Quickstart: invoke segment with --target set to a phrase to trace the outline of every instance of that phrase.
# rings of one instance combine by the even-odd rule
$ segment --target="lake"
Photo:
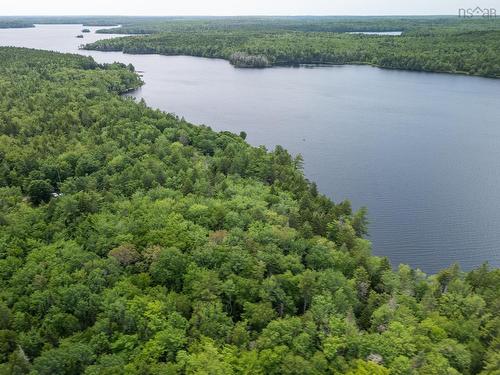
[[[349,34],[355,34],[374,35],[379,35],[394,36],[398,36],[402,35],[403,32],[401,31],[394,31],[376,32],[366,32],[360,31],[362,32],[349,32]]]
[[[182,56],[130,55],[114,52],[78,51],[78,45],[115,35],[95,34],[96,26],[82,40],[74,37],[81,33],[82,25],[44,25],[29,29],[0,29],[0,44],[81,53],[92,56],[99,62],[119,61],[132,64],[143,73],[144,86],[132,94],[138,98],[144,98],[148,105],[183,116],[190,122],[209,125],[216,130],[247,131],[250,144],[272,147],[280,143],[294,154],[304,155],[306,176],[317,183],[320,191],[336,201],[350,198],[354,207],[367,206],[369,211],[370,233],[374,254],[388,256],[394,266],[404,262],[431,274],[458,261],[466,271],[488,260],[492,266],[500,266],[500,80],[454,75],[385,70],[366,66],[345,66],[305,68],[235,69],[227,61]]]

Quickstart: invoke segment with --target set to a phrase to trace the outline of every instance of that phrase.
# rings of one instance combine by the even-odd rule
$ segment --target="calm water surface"
[[[46,25],[31,29],[0,30],[0,44],[91,54],[98,62],[120,61],[134,64],[137,70],[143,71],[145,85],[133,95],[145,99],[150,106],[176,113],[194,123],[207,124],[216,130],[247,131],[249,143],[271,147],[281,144],[295,154],[300,153],[305,157],[305,173],[312,180],[316,181],[321,191],[337,201],[350,198],[355,208],[365,205],[369,208],[370,236],[375,254],[388,256],[394,265],[406,263],[430,273],[456,262],[469,269],[486,261],[500,267],[500,80],[450,75],[385,70],[363,66],[307,68],[235,69],[225,61],[199,58],[78,51],[79,44],[113,36],[94,34],[95,28],[81,40],[74,37],[83,29],[78,25]]]
[[[402,35],[402,31],[388,31],[384,32],[349,32],[349,34],[356,34],[373,35],[382,35],[393,36],[397,36]]]

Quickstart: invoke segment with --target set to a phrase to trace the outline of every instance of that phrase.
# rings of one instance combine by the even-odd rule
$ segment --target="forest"
[[[431,29],[463,31],[500,29],[500,23],[494,18],[459,18],[455,16],[280,16],[241,16],[237,17],[154,17],[142,19],[134,17],[120,20],[120,27],[98,30],[98,33],[125,34],[152,34],[164,32],[182,32],[203,30],[208,31],[233,31],[237,30],[266,32],[277,31],[318,32],[370,32],[401,31],[407,33],[413,31],[425,31]]]
[[[304,179],[301,156],[293,157],[279,145],[273,150],[248,145],[245,133],[216,132],[120,95],[142,84],[133,67],[121,64],[99,65],[90,57],[34,50],[2,47],[0,51],[0,322],[0,373],[12,375],[285,374],[414,375],[468,374],[497,375],[500,367],[500,269],[491,269],[487,264],[467,273],[455,264],[433,276],[400,264],[395,270],[386,258],[371,256],[365,208],[353,211],[348,201],[335,202],[319,193],[314,183]]]
[[[27,28],[34,27],[33,23],[26,21],[19,20],[15,19],[4,18],[0,17],[0,29],[11,28]]]
[[[262,64],[240,64],[236,56],[243,54],[258,61],[264,60],[270,62],[264,66],[281,65],[322,64],[366,64],[386,68],[438,72],[459,73],[492,77],[500,77],[500,30],[492,31],[474,31],[466,33],[431,33],[426,35],[414,34],[399,36],[387,36],[316,32],[280,32],[268,33],[237,31],[228,32],[222,31],[170,32],[155,34],[148,36],[135,36],[102,40],[86,45],[84,49],[104,51],[122,51],[126,53],[155,53],[167,55],[187,55],[228,59],[236,67],[262,67]]]
[[[171,31],[220,30],[273,31],[314,31],[337,32],[364,31],[407,31],[418,28],[422,29],[432,27],[437,25],[441,28],[452,28],[473,27],[477,29],[483,29],[485,24],[494,23],[494,20],[468,19],[460,19],[455,16],[344,16],[245,16],[234,17],[190,16],[95,16],[0,16],[0,27],[31,27],[35,24],[81,24],[89,26],[121,26],[111,29],[104,29],[97,31],[101,33],[148,34]]]
[[[0,17],[0,28],[23,27],[32,27],[36,24],[82,24],[86,26],[121,26],[98,30],[97,33],[140,34],[135,36],[103,40],[84,46],[88,50],[115,51],[137,54],[187,55],[227,59],[234,67],[247,68],[261,68],[284,65],[324,65],[365,64],[384,68],[474,75],[495,78],[500,77],[500,21],[496,18],[461,18],[457,16],[415,16],[343,17],[337,16],[255,17],[136,17],[114,16],[53,16],[49,17]],[[403,32],[401,36],[350,34],[364,32],[385,32],[389,31]]]
[[[109,51],[121,51],[134,54],[153,53],[168,55],[187,55],[228,59],[235,67],[266,67],[280,65],[323,64],[335,65],[348,64],[366,64],[383,68],[466,74],[496,78],[500,77],[500,22],[495,19],[460,19],[456,17],[292,17],[255,18],[244,18],[177,20],[134,23],[117,28],[99,30],[98,32],[144,34],[149,35],[133,36],[96,41],[83,47],[90,50]],[[404,32],[399,36],[351,34],[368,31],[373,32],[396,31]]]
[[[86,26],[117,26],[128,23],[131,17],[103,16],[0,16],[0,28],[28,28],[33,27],[37,24],[82,24]],[[143,17],[134,17],[135,22],[145,22],[149,18]]]

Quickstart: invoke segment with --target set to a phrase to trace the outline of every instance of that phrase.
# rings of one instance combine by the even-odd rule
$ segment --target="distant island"
[[[86,28],[84,28],[83,30],[82,28],[82,33],[90,33],[90,29]]]

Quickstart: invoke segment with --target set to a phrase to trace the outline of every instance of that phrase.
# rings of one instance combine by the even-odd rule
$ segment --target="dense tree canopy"
[[[113,16],[66,16],[32,17],[0,17],[0,28],[11,27],[31,27],[35,24],[76,24],[110,26],[122,26],[98,30],[99,33],[150,34],[146,35],[103,40],[90,44],[84,48],[105,51],[123,51],[127,53],[155,53],[169,55],[187,55],[228,59],[236,67],[268,67],[276,65],[323,64],[366,64],[385,68],[466,74],[498,78],[500,74],[500,20],[496,17],[421,16],[365,17],[315,16],[277,17],[135,17]],[[397,31],[404,33],[400,36],[350,34],[362,32],[382,32]]]
[[[120,64],[100,65],[86,57],[15,48],[0,48],[0,299],[0,373],[41,375],[86,374],[326,374],[498,374],[499,348],[500,270],[485,266],[465,274],[455,265],[431,277],[402,264],[395,272],[386,259],[370,256],[370,243],[362,237],[366,232],[365,210],[352,212],[349,202],[332,203],[303,177],[300,158],[294,158],[280,146],[273,151],[249,146],[241,136],[194,125],[118,95],[141,84],[133,69]]]
[[[241,31],[266,32],[277,31],[300,32],[377,32],[400,31],[407,33],[419,31],[439,30],[444,31],[474,31],[500,29],[500,24],[496,18],[489,18],[477,17],[473,18],[461,17],[453,16],[251,16],[217,17],[135,17],[115,20],[121,25],[121,27],[98,30],[99,33],[145,34],[152,34],[166,32],[184,32],[204,30],[209,31]]]
[[[427,30],[434,28],[454,30],[484,30],[492,27],[499,28],[499,24],[494,18],[490,19],[476,18],[459,18],[455,16],[239,16],[227,17],[203,16],[0,16],[0,27],[32,27],[36,24],[82,24],[90,26],[121,26],[114,28],[97,30],[100,33],[149,34],[172,31],[180,32],[206,30],[219,30],[230,31],[234,30],[257,31],[291,31],[314,32],[356,32],[365,31],[369,32]]]
[[[122,51],[126,53],[155,53],[169,55],[188,55],[228,59],[236,67],[265,67],[275,65],[320,64],[367,64],[386,68],[470,74],[491,77],[500,77],[500,22],[495,19],[460,19],[456,17],[346,17],[280,17],[274,18],[241,18],[155,21],[133,24],[119,28],[99,30],[103,32],[152,33],[148,35],[109,39],[90,44],[84,48],[105,51]],[[382,31],[403,30],[402,36],[350,34],[349,31]]]
[[[27,28],[34,27],[34,26],[31,22],[14,19],[1,19],[0,17],[0,29],[7,28]]]
[[[87,26],[116,26],[128,23],[126,22],[132,18],[130,17],[104,16],[0,16],[0,28],[28,28],[33,27],[37,24],[83,24]],[[149,18],[145,17],[134,17],[135,22],[144,22]]]

